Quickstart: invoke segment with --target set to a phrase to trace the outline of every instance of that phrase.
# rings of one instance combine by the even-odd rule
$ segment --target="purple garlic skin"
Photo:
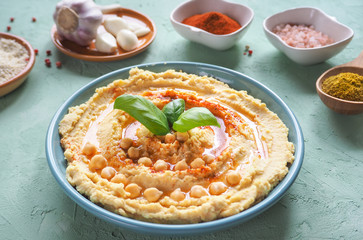
[[[103,16],[102,12],[96,4],[91,0],[63,0],[57,3],[55,13],[54,11],[53,18],[57,27],[57,32],[61,39],[66,39],[74,42],[81,46],[86,46],[90,44],[96,37],[98,28],[102,22]],[[67,15],[68,19],[64,19],[64,14],[61,18],[60,15],[64,9],[70,10],[71,14]]]

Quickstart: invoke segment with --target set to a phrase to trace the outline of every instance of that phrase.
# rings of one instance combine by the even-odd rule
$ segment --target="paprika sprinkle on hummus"
[[[188,25],[196,27],[206,31],[213,34],[219,35],[223,35],[232,33],[236,31],[242,27],[238,22],[224,14],[217,12],[207,12],[207,13],[195,15],[188,18],[184,19],[182,23]]]
[[[211,77],[195,75],[173,70],[157,73],[133,68],[128,79],[115,81],[104,87],[98,88],[93,96],[86,102],[78,106],[71,107],[60,123],[59,130],[62,145],[67,163],[66,176],[70,184],[92,201],[120,215],[146,221],[160,223],[193,223],[209,221],[234,215],[251,207],[260,201],[285,177],[289,170],[288,166],[294,161],[294,146],[288,139],[288,129],[276,114],[270,111],[265,104],[242,91],[233,90],[227,85]]]

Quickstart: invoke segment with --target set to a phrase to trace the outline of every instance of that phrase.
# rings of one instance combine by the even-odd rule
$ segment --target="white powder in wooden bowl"
[[[2,84],[9,80],[21,72],[26,66],[28,62],[29,58],[29,54],[25,47],[19,43],[12,39],[0,38],[0,84]]]

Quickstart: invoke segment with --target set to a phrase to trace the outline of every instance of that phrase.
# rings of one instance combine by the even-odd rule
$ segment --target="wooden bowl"
[[[23,70],[22,71],[12,78],[1,84],[0,85],[0,97],[5,95],[16,89],[18,87],[24,82],[28,75],[31,71],[34,65],[35,61],[35,54],[33,49],[31,45],[24,39],[20,37],[11,34],[5,33],[0,33],[0,38],[12,39],[19,43],[20,44],[25,47],[28,52],[29,56],[29,60],[27,64]]]
[[[339,66],[329,70],[322,74],[322,76],[317,80],[316,85],[316,89],[319,96],[323,103],[328,107],[334,111],[338,113],[350,115],[348,114],[358,114],[363,112],[363,101],[350,101],[334,97],[322,91],[322,84],[328,77],[336,75],[340,73],[347,72],[355,73],[363,76],[363,68],[351,66]]]

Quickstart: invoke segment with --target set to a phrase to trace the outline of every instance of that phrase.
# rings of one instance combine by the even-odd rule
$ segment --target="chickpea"
[[[138,185],[134,183],[132,183],[128,184],[125,188],[125,192],[126,191],[130,193],[130,198],[135,198],[139,196],[141,192],[142,188]]]
[[[127,165],[128,163],[128,165],[133,163],[133,160],[128,158],[127,158],[124,160]]]
[[[201,158],[197,158],[193,160],[190,164],[191,168],[195,169],[200,168],[205,165],[205,163]]]
[[[214,182],[210,184],[209,189],[210,194],[215,195],[217,195],[221,194],[227,190],[227,186],[223,183],[221,182]]]
[[[173,143],[175,140],[176,139],[174,134],[168,133],[167,135],[166,133],[165,139],[165,143]]]
[[[184,142],[188,140],[189,136],[187,132],[176,132],[176,139],[181,142]]]
[[[165,136],[163,135],[156,135],[156,138],[160,140],[161,142],[165,142]]]
[[[104,178],[108,179],[109,181],[112,178],[116,175],[116,170],[112,167],[108,166],[108,167],[103,168],[101,172],[101,177]]]
[[[180,201],[184,200],[185,198],[185,193],[183,193],[180,189],[179,187],[178,189],[176,189],[170,194],[170,198],[172,198],[174,200],[179,202]]]
[[[130,147],[127,152],[128,156],[132,159],[136,159],[138,158],[140,154],[140,150],[139,149],[134,147]]]
[[[241,177],[239,173],[235,171],[231,171],[227,173],[226,178],[227,182],[231,185],[235,185],[239,183],[241,179]]]
[[[195,198],[199,198],[203,196],[207,196],[208,195],[208,191],[207,193],[206,189],[199,185],[196,185],[192,187],[190,191],[190,196]]]
[[[144,197],[150,202],[155,202],[162,196],[163,192],[158,190],[157,188],[151,187],[153,188],[149,188],[144,191]]]
[[[209,154],[205,154],[204,156],[203,154],[203,160],[208,164],[212,162],[213,162],[214,158],[214,156]]]
[[[133,140],[129,138],[122,138],[121,141],[120,145],[121,147],[122,148],[126,150],[130,148],[132,145],[133,144]]]
[[[121,174],[116,174],[111,180],[111,182],[118,183],[128,184],[127,183],[128,181],[125,175],[120,173]]]
[[[157,171],[167,170],[168,168],[168,164],[163,160],[157,160],[154,165],[154,169]]]
[[[93,144],[89,142],[87,142],[84,146],[82,150],[82,152],[86,155],[91,156],[89,155],[94,155],[96,153],[97,149],[97,147]]]
[[[151,167],[153,163],[151,159],[147,157],[143,157],[138,160],[138,164],[142,164],[147,167]]]
[[[177,170],[181,171],[184,170],[188,169],[189,167],[184,158],[182,161],[180,161],[176,164],[174,169]]]
[[[89,166],[91,170],[102,169],[107,166],[107,161],[105,157],[99,154],[94,156],[93,156],[90,161]]]

